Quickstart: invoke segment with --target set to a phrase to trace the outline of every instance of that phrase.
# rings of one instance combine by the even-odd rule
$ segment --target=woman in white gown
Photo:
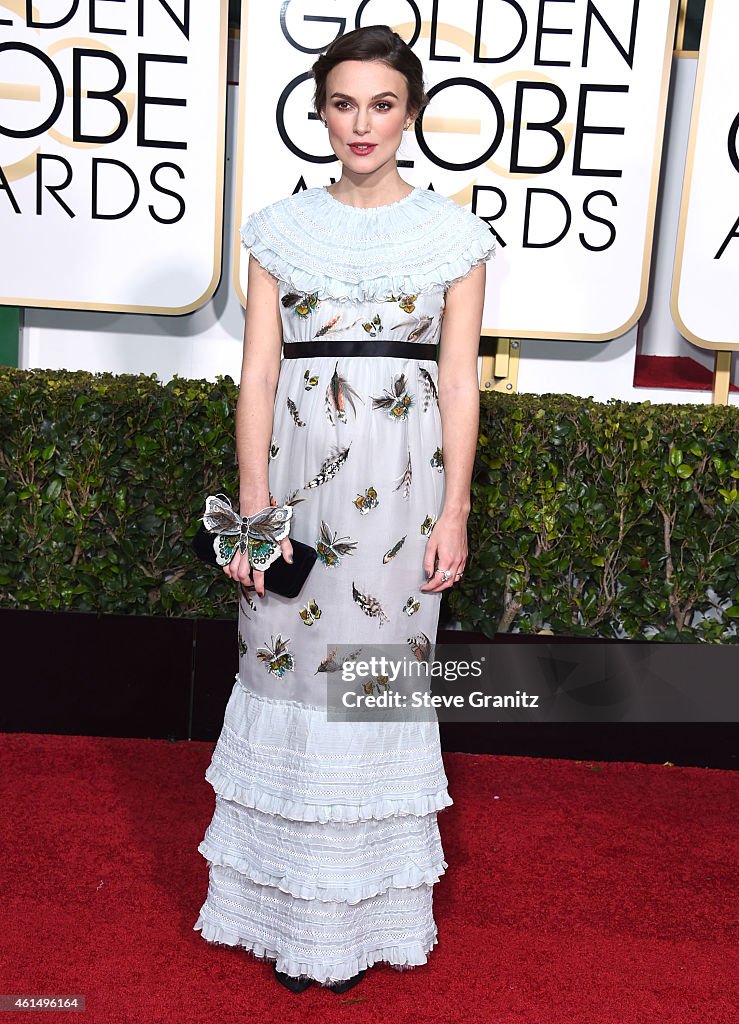
[[[240,668],[206,777],[216,792],[216,810],[199,850],[211,865],[207,897],[194,926],[208,942],[240,947],[273,962],[278,981],[295,992],[315,983],[346,992],[379,960],[401,969],[424,964],[438,937],[432,910],[432,888],[446,868],[436,814],[451,803],[441,756],[437,721],[328,721],[325,701],[334,645],[397,644],[423,660],[435,638],[442,592],[462,576],[466,560],[470,484],[478,426],[479,394],[477,363],[486,262],[495,246],[487,225],[443,195],[407,185],[398,175],[395,151],[426,101],[420,60],[388,26],[373,26],[340,36],[314,65],[315,103],[344,171],[333,189],[312,187],[251,214],[240,233],[250,258],[243,370],[236,421],[241,514],[249,516],[271,504],[294,506],[289,536],[315,546],[319,556],[298,599],[264,593],[264,575],[237,553],[225,572],[253,589],[239,603]],[[364,691],[384,688],[382,678],[365,682]],[[288,537],[280,545],[288,561],[292,550]]]

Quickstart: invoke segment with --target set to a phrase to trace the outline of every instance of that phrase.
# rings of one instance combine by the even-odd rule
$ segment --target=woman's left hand
[[[457,582],[464,570],[468,554],[467,533],[467,516],[462,514],[457,515],[442,512],[432,530],[427,543],[423,566],[428,581],[418,589],[427,593],[438,592],[449,588]],[[447,570],[450,574],[445,581],[443,573],[437,570]]]

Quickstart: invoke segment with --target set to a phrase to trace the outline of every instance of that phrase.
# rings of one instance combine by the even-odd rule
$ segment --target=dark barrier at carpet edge
[[[739,653],[734,647],[700,644],[663,645],[649,642],[624,645],[540,643],[492,646],[483,644],[430,644],[423,635],[409,638],[408,644],[328,644],[325,664],[327,722],[391,721],[600,723],[627,722],[739,722]]]

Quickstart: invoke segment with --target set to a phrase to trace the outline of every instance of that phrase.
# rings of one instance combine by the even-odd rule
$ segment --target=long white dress
[[[215,814],[198,849],[209,863],[209,890],[194,927],[208,942],[244,948],[290,975],[310,977],[323,984],[344,980],[380,960],[402,969],[424,964],[438,937],[432,910],[432,888],[446,868],[436,814],[450,804],[436,721],[328,721],[326,687],[336,645],[402,645],[420,658],[435,640],[441,595],[422,592],[424,549],[444,502],[444,471],[436,360],[372,354],[351,356],[326,354],[283,358],[275,400],[268,483],[273,502],[294,502],[290,536],[315,546],[320,555],[300,595],[293,600],[269,593],[240,601],[238,633],[240,667],[206,778],[215,791]],[[418,188],[396,203],[368,209],[349,207],[319,187],[283,199],[250,215],[240,232],[243,244],[278,281],[285,344],[363,340],[437,345],[440,337],[446,288],[494,252],[494,237],[483,222],[444,196]]]

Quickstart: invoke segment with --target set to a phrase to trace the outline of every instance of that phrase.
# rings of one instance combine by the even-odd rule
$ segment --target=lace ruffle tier
[[[435,812],[452,804],[440,752],[437,723],[330,723],[323,710],[293,702],[258,698],[237,679],[206,776],[216,792],[216,812],[198,849],[210,864],[208,895],[194,926],[208,942],[244,948],[258,958],[276,961],[278,970],[326,983],[344,980],[381,960],[401,969],[424,964],[438,937],[432,911],[432,888],[446,869]]]
[[[419,294],[437,285],[447,286],[469,274],[473,268],[496,252],[495,238],[485,222],[445,196],[419,187],[397,202],[377,207],[357,208],[337,200],[323,187],[309,189],[279,200],[249,215],[240,230],[241,242],[265,269],[298,293],[315,294],[319,297],[353,302],[380,299],[392,294]]]

